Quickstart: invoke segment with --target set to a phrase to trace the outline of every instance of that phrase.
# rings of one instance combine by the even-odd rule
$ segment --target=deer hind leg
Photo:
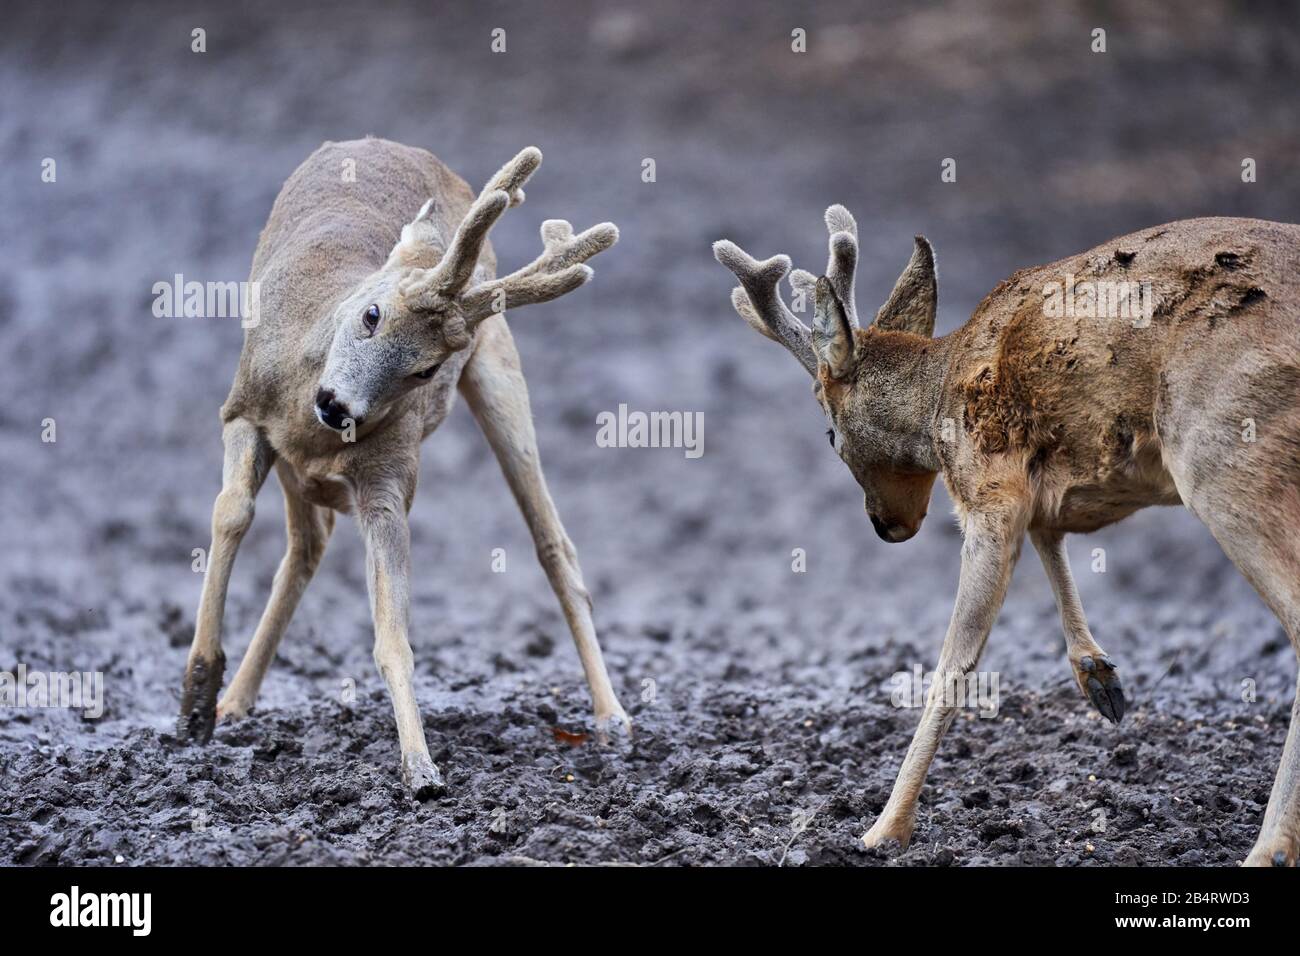
[[[313,505],[293,492],[289,483],[282,479],[281,486],[284,493],[286,514],[287,550],[275,576],[270,598],[238,670],[217,708],[218,720],[235,720],[245,717],[254,704],[266,672],[303,593],[313,577],[323,555],[334,524],[334,511]],[[283,476],[284,464],[279,462],[277,468]]]
[[[1300,657],[1300,444],[1293,394],[1273,395],[1273,406],[1261,405],[1264,397],[1251,387],[1251,376],[1238,376],[1238,393],[1221,396],[1230,412],[1200,419],[1207,423],[1185,431],[1170,430],[1162,436],[1176,486],[1186,506],[1203,521],[1226,553],[1282,623]],[[1297,865],[1300,860],[1300,683],[1288,733],[1259,836],[1246,861],[1248,865]],[[1258,430],[1255,441],[1242,441],[1241,416],[1254,417]]]
[[[1106,719],[1117,724],[1124,715],[1127,706],[1121,681],[1114,663],[1093,637],[1087,624],[1071,571],[1062,533],[1044,530],[1030,530],[1030,537],[1039,555],[1055,596],[1065,635],[1068,657],[1080,690]]]
[[[1300,553],[1297,549],[1300,538],[1300,483],[1292,493],[1293,514],[1268,514],[1270,504],[1259,498],[1236,498],[1236,502],[1251,500],[1250,509],[1260,508],[1260,514],[1247,517],[1236,504],[1232,509],[1217,509],[1208,514],[1196,509],[1230,558],[1281,621],[1300,657]],[[1246,861],[1247,865],[1273,865],[1294,866],[1300,864],[1300,682],[1293,704],[1289,729],[1261,829],[1255,845]]]
[[[549,494],[540,465],[527,390],[514,344],[504,320],[495,317],[485,322],[480,341],[461,378],[460,388],[495,454],[534,539],[538,558],[558,599],[575,642],[592,696],[597,730],[603,738],[614,728],[630,729],[630,721],[614,693],[593,627],[591,598],[585,586],[573,544],[568,537]]]
[[[862,838],[868,849],[893,839],[906,849],[915,824],[916,806],[928,769],[943,736],[957,713],[958,702],[949,689],[959,687],[977,664],[1006,593],[1014,566],[1018,558],[1024,529],[1024,517],[1018,509],[1013,515],[972,515],[967,518],[957,599],[933,680],[918,725],[889,798],[878,819]]]
[[[223,676],[225,660],[221,642],[222,624],[230,574],[239,545],[254,517],[255,498],[265,479],[275,456],[270,444],[254,425],[242,419],[233,419],[223,427],[224,464],[222,489],[215,501],[212,518],[212,537],[194,636],[186,667],[177,732],[179,738],[205,743],[210,739],[216,716],[216,700]]]
[[[1235,490],[1202,488],[1193,490],[1187,505],[1205,522],[1220,545],[1282,623],[1300,657],[1300,525],[1300,480],[1291,487],[1290,493],[1249,494],[1240,488]],[[1297,865],[1300,861],[1300,687],[1298,683],[1289,730],[1259,836],[1247,860],[1248,865]]]
[[[1300,680],[1298,680],[1296,695],[1282,758],[1271,793],[1260,834],[1246,861],[1247,866],[1300,866]],[[1296,630],[1289,632],[1293,645],[1297,644]]]

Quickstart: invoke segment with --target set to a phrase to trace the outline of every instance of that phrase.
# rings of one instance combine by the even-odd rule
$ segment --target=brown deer
[[[237,719],[248,713],[296,605],[321,560],[337,512],[355,513],[366,548],[367,579],[375,631],[374,659],[394,701],[404,783],[420,798],[442,791],[442,776],[429,755],[413,687],[413,656],[408,642],[410,542],[407,514],[416,491],[419,443],[444,421],[459,389],[493,449],[534,539],[537,553],[571,629],[592,695],[598,732],[629,723],[606,674],[576,553],[559,519],[540,467],[527,390],[503,310],[558,298],[584,284],[593,275],[584,261],[617,242],[617,229],[607,222],[575,236],[567,221],[549,220],[542,225],[543,253],[531,264],[499,280],[487,232],[506,208],[524,201],[522,187],[543,159],[536,148],[525,149],[499,171],[478,196],[430,152],[375,138],[323,145],[291,175],[277,198],[254,255],[251,278],[261,288],[259,320],[247,330],[236,379],[221,411],[225,457],[222,488],[213,509],[211,549],[182,691],[180,737],[206,743],[218,718]],[[224,666],[220,632],[228,582],[238,545],[253,519],[255,496],[274,464],[285,499],[288,547],[262,618],[229,689],[217,704]]]
[[[827,209],[831,256],[823,278],[797,270],[789,276],[798,296],[814,300],[814,326],[809,330],[781,300],[777,284],[791,269],[785,255],[758,262],[729,241],[715,243],[715,257],[741,280],[731,300],[746,322],[790,350],[814,379],[813,392],[829,421],[831,443],[863,489],[870,520],[881,539],[901,543],[915,534],[925,516],[934,479],[942,473],[964,534],[956,605],[920,721],[887,803],[863,839],[868,848],[893,840],[906,849],[914,827],[916,802],[935,751],[957,708],[948,689],[974,670],[1002,602],[1026,532],[1040,555],[1059,604],[1070,662],[1081,691],[1111,721],[1121,720],[1126,704],[1116,667],[1089,632],[1062,545],[1065,533],[1094,531],[1149,505],[1184,504],[1202,521],[1279,619],[1300,653],[1300,226],[1248,219],[1208,218],[1171,223],[1115,239],[1080,255],[1016,273],[992,290],[961,329],[933,338],[938,293],[933,252],[924,237],[873,323],[860,327],[853,297],[858,250],[856,223],[843,206]],[[1300,706],[1298,700],[1258,839],[1246,863],[1294,866],[1300,853]]]

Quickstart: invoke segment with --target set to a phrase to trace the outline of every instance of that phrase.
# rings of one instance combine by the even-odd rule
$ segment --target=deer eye
[[[379,323],[381,315],[380,310],[377,304],[371,304],[363,313],[362,320],[367,330],[373,333]]]
[[[835,446],[835,435],[833,429],[828,429],[826,433],[831,447],[834,448]]]
[[[414,374],[415,379],[428,380],[436,373],[442,363],[440,362],[420,372]]]

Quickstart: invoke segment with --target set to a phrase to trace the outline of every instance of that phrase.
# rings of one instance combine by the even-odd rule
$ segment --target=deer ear
[[[447,243],[438,225],[436,201],[431,198],[425,203],[412,221],[402,227],[399,239],[390,253],[387,265],[403,268],[432,268],[440,261]]]
[[[878,312],[873,325],[879,329],[908,332],[927,337],[933,336],[937,305],[937,278],[933,248],[922,235],[915,236],[915,248],[910,261],[898,279],[888,299]]]
[[[824,276],[817,280],[815,288],[815,309],[812,341],[814,352],[820,364],[826,366],[831,376],[837,379],[845,377],[852,367],[856,345],[853,329],[846,312],[829,279]]]

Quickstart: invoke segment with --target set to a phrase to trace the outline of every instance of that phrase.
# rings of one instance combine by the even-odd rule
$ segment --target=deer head
[[[468,347],[480,322],[509,308],[553,300],[585,284],[594,274],[585,261],[616,243],[619,230],[611,223],[602,223],[576,236],[565,220],[548,220],[540,227],[544,250],[532,263],[503,278],[482,282],[478,259],[489,230],[507,208],[524,202],[523,185],[542,162],[542,153],[533,146],[521,151],[490,180],[447,241],[435,199],[428,200],[412,222],[407,224],[384,266],[361,282],[337,308],[336,329],[316,395],[315,414],[323,424],[339,430],[350,420],[358,425],[406,393],[429,382],[448,355]]]
[[[914,254],[872,323],[864,329],[858,323],[854,290],[858,251],[856,222],[844,207],[834,204],[824,214],[829,234],[829,259],[824,276],[817,278],[799,269],[792,272],[790,259],[782,254],[760,262],[724,239],[714,244],[714,255],[742,284],[732,292],[732,306],[751,327],[787,348],[814,379],[813,392],[828,420],[830,442],[864,491],[866,510],[879,537],[890,542],[905,541],[917,532],[925,515],[933,482],[940,468],[932,433],[932,420],[939,384],[925,355],[932,340],[937,303],[937,286],[933,250],[924,237],[916,236]],[[798,295],[815,303],[813,328],[806,327],[783,302],[777,284],[788,275]]]

